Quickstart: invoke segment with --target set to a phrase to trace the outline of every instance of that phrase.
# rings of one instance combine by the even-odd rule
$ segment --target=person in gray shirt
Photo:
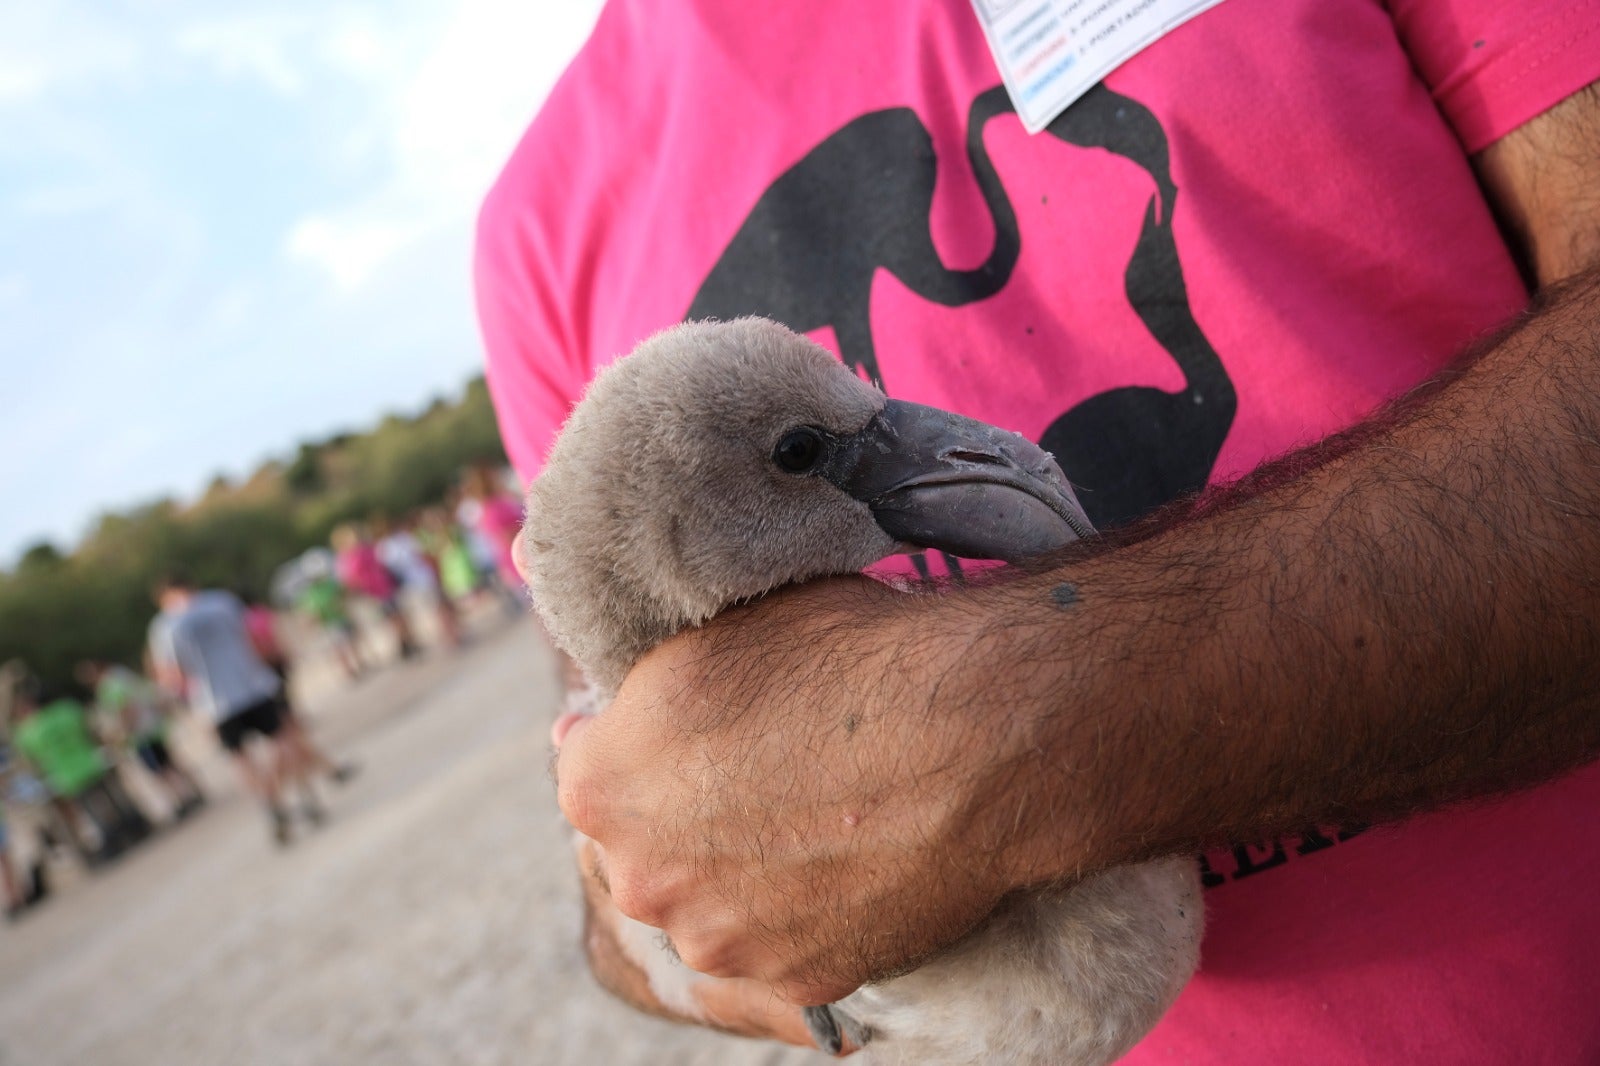
[[[290,839],[290,821],[282,800],[285,785],[293,780],[307,798],[307,817],[318,823],[323,815],[306,779],[306,763],[293,742],[294,731],[285,728],[285,695],[281,681],[256,652],[245,624],[244,605],[233,593],[217,590],[198,590],[183,576],[168,576],[158,585],[155,596],[161,610],[150,626],[149,645],[157,680],[196,712],[209,718],[248,790],[263,801],[271,819],[274,838],[282,845]],[[269,757],[258,763],[244,745],[251,734],[264,738]]]

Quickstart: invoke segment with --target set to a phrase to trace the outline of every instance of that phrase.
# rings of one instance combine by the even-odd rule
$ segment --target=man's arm
[[[1572,276],[1600,263],[1600,87],[1599,83],[1585,89],[1485,149],[1473,159],[1477,173],[1536,286],[1540,287]]]
[[[1370,822],[1540,780],[1593,758],[1600,746],[1600,280],[1592,267],[1596,217],[1581,201],[1600,173],[1594,92],[1584,92],[1489,150],[1479,162],[1509,224],[1524,236],[1544,291],[1540,306],[1493,345],[1361,428],[1311,448],[1101,554],[1078,552],[1047,571],[986,588],[913,599],[847,579],[792,589],[665,644],[641,661],[604,717],[572,729],[559,759],[560,802],[575,825],[604,844],[612,896],[622,911],[666,930],[694,969],[764,979],[796,1003],[821,1003],[913,962],[968,929],[1005,891],[1118,863],[1327,822]]]

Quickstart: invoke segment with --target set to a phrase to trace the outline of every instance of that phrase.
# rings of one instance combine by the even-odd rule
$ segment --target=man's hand
[[[666,931],[687,965],[706,974],[759,978],[795,1004],[822,1004],[841,998],[865,980],[899,968],[955,938],[988,913],[1015,877],[990,847],[986,815],[1007,746],[1005,715],[952,689],[937,700],[917,685],[963,654],[961,625],[944,625],[936,637],[916,628],[932,598],[906,596],[864,579],[842,579],[784,591],[755,606],[730,611],[703,629],[681,634],[642,659],[603,716],[574,725],[564,738],[558,768],[560,805],[577,828],[605,844],[605,875],[621,911]]]
[[[740,1036],[776,1040],[802,1047],[816,1047],[798,1008],[781,1000],[770,988],[755,981],[706,978],[690,986],[690,994],[698,1007],[692,1015],[683,1015],[662,1003],[651,987],[646,972],[625,952],[619,927],[623,919],[611,901],[599,876],[600,856],[594,842],[584,839],[579,846],[579,868],[585,872],[583,885],[585,914],[584,947],[591,970],[603,988],[638,1010],[670,1020],[694,1022]]]

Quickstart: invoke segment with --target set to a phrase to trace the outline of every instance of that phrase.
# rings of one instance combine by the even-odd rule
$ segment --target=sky
[[[481,350],[471,304],[470,249],[476,206],[539,105],[593,25],[601,0],[384,0],[375,4],[342,0],[0,0],[0,568],[42,539],[68,549],[100,515],[168,495],[194,499],[217,474],[241,478],[269,457],[289,458],[298,442],[369,425],[387,411],[416,411],[481,371]]]

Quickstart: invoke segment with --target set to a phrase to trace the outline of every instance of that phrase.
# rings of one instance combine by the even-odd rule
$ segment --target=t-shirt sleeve
[[[486,357],[486,376],[507,455],[525,485],[540,470],[553,439],[587,384],[586,359],[567,327],[567,314],[555,289],[559,273],[549,261],[538,220],[549,186],[528,174],[521,158],[529,149],[525,141],[486,199],[479,216],[474,262],[475,298]]]
[[[1398,35],[1436,103],[1469,153],[1476,153],[1600,77],[1600,0],[1389,0]]]

